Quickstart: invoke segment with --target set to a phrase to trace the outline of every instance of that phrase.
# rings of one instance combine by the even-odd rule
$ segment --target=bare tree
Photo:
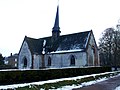
[[[120,58],[119,60],[120,56],[120,27],[118,28],[117,26],[117,29],[112,28],[108,28],[102,33],[102,37],[100,38],[99,45],[99,49],[100,55],[101,65],[108,66],[113,66],[117,68],[115,68],[116,70],[119,65],[120,67]]]
[[[99,50],[100,54],[100,59],[101,59],[103,64],[108,66],[112,66],[113,65],[112,58],[112,54],[113,50],[112,52],[113,42],[113,38],[115,29],[113,28],[108,28],[102,33],[102,37],[100,39],[99,46],[100,52]]]
[[[120,39],[120,29],[118,25],[117,24],[117,29],[115,30],[113,40],[114,40],[113,47],[113,53],[114,61],[114,65],[115,67],[119,66],[120,66],[120,58],[119,60],[120,56],[120,41],[119,43]],[[115,69],[116,69],[117,68],[115,68]]]

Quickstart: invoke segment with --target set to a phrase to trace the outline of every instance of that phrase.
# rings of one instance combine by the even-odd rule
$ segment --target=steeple
[[[57,6],[57,9],[55,21],[54,25],[53,30],[52,32],[56,31],[60,31],[59,28],[60,30],[59,23],[59,6]]]
[[[59,21],[59,6],[58,4],[57,9],[56,16],[54,26],[52,29],[52,36],[53,40],[58,40],[56,39],[60,36],[61,30],[60,32]]]

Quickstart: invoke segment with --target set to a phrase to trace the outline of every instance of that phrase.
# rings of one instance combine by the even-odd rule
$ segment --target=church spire
[[[52,33],[53,32],[55,31],[56,32],[60,32],[59,21],[59,6],[58,4],[57,9],[56,16],[54,25]]]
[[[56,16],[54,26],[52,29],[52,37],[54,41],[58,39],[57,38],[60,36],[61,30],[60,32],[59,21],[59,6],[58,4],[57,9]]]

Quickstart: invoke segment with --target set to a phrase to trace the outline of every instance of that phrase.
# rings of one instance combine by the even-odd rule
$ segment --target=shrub
[[[53,79],[63,78],[72,77],[84,75],[94,74],[97,73],[101,73],[111,71],[110,67],[91,67],[89,68],[73,68],[57,69],[41,70],[24,70],[22,71],[18,70],[14,71],[16,70],[12,71],[0,71],[0,85],[10,84],[25,83],[32,82],[43,81]],[[91,76],[90,80],[92,78]]]

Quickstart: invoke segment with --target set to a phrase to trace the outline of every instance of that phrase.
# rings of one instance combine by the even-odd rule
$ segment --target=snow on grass
[[[119,86],[114,89],[116,90],[120,90],[120,86]]]
[[[0,86],[0,89],[15,89],[15,88],[28,86],[35,85],[42,85],[48,83],[54,83],[66,80],[75,80],[83,78],[86,78],[91,76],[95,77],[97,75],[102,75],[112,73],[116,73],[114,72],[107,72],[105,73],[96,74],[88,75],[80,76],[68,78],[64,78],[51,80],[36,82],[28,83],[18,84],[8,85]],[[72,90],[74,88],[79,88],[85,86],[86,86],[97,83],[98,82],[106,80],[108,78],[104,78],[100,79],[87,82],[85,82],[79,85],[80,86],[74,85],[69,86],[69,85],[61,87],[62,88],[55,89],[58,90]],[[54,89],[49,89],[52,90]]]
[[[66,86],[64,86],[60,88],[56,89],[57,90],[72,90],[74,87],[74,89],[77,88],[75,89],[79,88],[90,85],[103,81],[107,80],[107,78],[103,78],[99,80],[88,81],[90,82],[85,82],[77,86],[75,85],[68,86],[70,85]],[[49,89],[52,90],[56,90],[54,89]]]

